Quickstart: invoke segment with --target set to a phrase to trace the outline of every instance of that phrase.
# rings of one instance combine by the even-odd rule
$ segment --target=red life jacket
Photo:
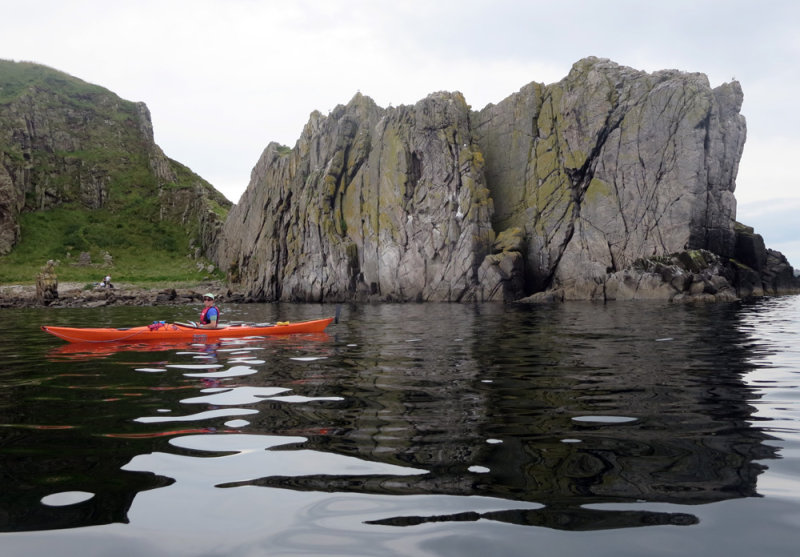
[[[211,320],[207,316],[208,311],[213,309],[216,313],[217,317],[217,321],[219,321],[220,312],[216,306],[209,306],[211,307],[204,308],[200,316],[200,324],[210,324]]]

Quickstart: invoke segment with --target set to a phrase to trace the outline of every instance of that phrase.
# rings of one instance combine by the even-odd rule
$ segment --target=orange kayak
[[[71,343],[112,342],[128,342],[186,340],[201,342],[210,339],[271,335],[283,335],[303,333],[321,333],[335,319],[332,317],[316,320],[297,322],[282,322],[272,325],[230,325],[212,329],[206,329],[183,323],[156,323],[149,325],[126,328],[80,328],[49,326],[41,326],[42,330]]]

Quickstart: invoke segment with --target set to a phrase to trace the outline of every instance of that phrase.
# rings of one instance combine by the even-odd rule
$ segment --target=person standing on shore
[[[219,311],[215,304],[215,298],[213,294],[207,292],[203,297],[204,308],[201,313],[199,322],[201,328],[217,328],[217,325],[219,317]]]

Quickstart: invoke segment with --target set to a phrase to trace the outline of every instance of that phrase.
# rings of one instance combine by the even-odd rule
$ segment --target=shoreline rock
[[[255,301],[230,291],[220,281],[175,288],[154,288],[131,285],[121,285],[115,288],[103,288],[85,289],[83,283],[62,283],[58,284],[57,297],[43,301],[37,294],[37,287],[33,285],[10,285],[0,286],[0,308],[34,308],[38,307],[57,308],[87,308],[111,306],[140,306],[183,305],[200,302],[204,293],[212,292],[225,302],[247,303]]]
[[[520,304],[536,304],[584,300],[606,302],[635,300],[640,301],[667,301],[677,303],[704,302],[725,302],[764,297],[800,294],[800,281],[793,276],[793,270],[783,256],[776,252],[769,253],[769,264],[765,263],[760,273],[735,260],[726,260],[706,250],[687,250],[670,255],[638,259],[631,267],[594,278],[579,277],[565,281],[560,287],[548,289],[512,302]]]

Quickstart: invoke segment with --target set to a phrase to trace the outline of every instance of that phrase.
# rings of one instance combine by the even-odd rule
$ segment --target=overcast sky
[[[795,266],[800,266],[800,186],[795,161],[800,155],[800,111],[794,106],[800,86],[800,0],[671,0],[667,2],[624,0],[388,0],[26,0],[0,0],[0,59],[39,62],[110,90],[128,100],[145,102],[151,111],[156,141],[168,156],[188,166],[236,203],[247,185],[253,166],[270,140],[293,147],[312,111],[327,112],[360,91],[381,106],[413,104],[435,90],[461,91],[475,110],[497,102],[531,82],[554,83],[567,75],[574,61],[596,55],[647,72],[668,69],[705,73],[714,87],[735,78],[742,84],[748,134],[737,180],[738,220],[755,227],[771,248],[781,250]]]

